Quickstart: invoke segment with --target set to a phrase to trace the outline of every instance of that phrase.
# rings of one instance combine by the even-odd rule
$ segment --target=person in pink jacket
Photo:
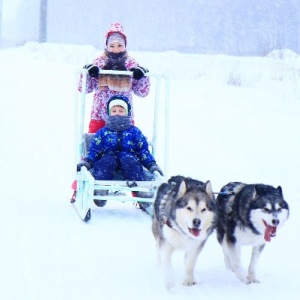
[[[127,38],[121,25],[122,24],[116,22],[111,24],[108,29],[105,36],[105,49],[103,54],[94,60],[92,64],[84,66],[88,71],[87,80],[86,93],[90,93],[94,91],[93,102],[91,110],[91,119],[89,125],[89,133],[94,133],[105,126],[107,115],[107,103],[110,98],[116,95],[120,95],[120,93],[129,99],[129,102],[132,108],[132,93],[140,97],[144,97],[148,95],[150,90],[150,82],[149,77],[144,75],[148,72],[148,69],[140,66],[135,59],[129,56],[126,48],[127,46]],[[104,75],[100,74],[100,70],[107,70],[132,71],[133,73],[132,77],[121,75]],[[82,87],[82,76],[79,82],[79,90],[81,93]],[[132,109],[131,120],[134,125],[134,114]]]

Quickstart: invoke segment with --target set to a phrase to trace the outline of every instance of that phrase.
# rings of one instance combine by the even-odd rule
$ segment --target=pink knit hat
[[[121,44],[122,46],[126,47],[126,42],[124,36],[118,33],[112,33],[112,35],[111,33],[107,39],[107,47],[109,47],[112,43],[117,42]]]
[[[121,43],[118,39],[118,41],[126,47],[127,45],[127,38],[124,32],[124,29],[120,23],[116,22],[112,23],[111,23],[105,35],[105,45],[108,46],[108,41],[111,35],[117,33],[118,33],[119,36],[123,37],[123,42]]]

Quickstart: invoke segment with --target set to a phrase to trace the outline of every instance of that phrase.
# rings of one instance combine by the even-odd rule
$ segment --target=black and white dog
[[[159,187],[154,204],[154,214],[153,218],[152,231],[156,241],[158,256],[158,261],[162,268],[165,286],[168,289],[174,286],[174,277],[171,262],[173,252],[177,250],[185,250],[185,277],[183,285],[190,286],[195,284],[194,277],[194,268],[199,254],[203,248],[207,239],[212,232],[215,226],[215,219],[216,215],[215,208],[215,201],[210,181],[204,182],[181,176],[173,176],[168,181]]]
[[[281,186],[275,188],[269,185],[259,184],[246,184],[238,182],[231,182],[222,188],[216,200],[217,208],[217,237],[219,242],[223,249],[226,267],[233,271],[242,282],[249,284],[258,282],[255,272],[257,263],[260,255],[264,248],[266,243],[271,241],[272,238],[276,236],[277,229],[281,227],[289,217],[289,207],[283,196]],[[241,246],[245,245],[252,246],[252,254],[248,272],[242,267],[240,256]]]

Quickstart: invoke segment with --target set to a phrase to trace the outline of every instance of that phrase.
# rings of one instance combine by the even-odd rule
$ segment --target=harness
[[[232,195],[235,193],[232,191],[228,192],[213,192],[213,194],[223,195],[224,196],[228,195]]]

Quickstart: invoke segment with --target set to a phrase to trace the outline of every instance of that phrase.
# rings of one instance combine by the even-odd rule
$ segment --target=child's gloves
[[[153,174],[156,170],[162,177],[163,175],[163,173],[161,169],[157,164],[153,164],[149,169],[149,172]]]
[[[99,77],[99,73],[100,71],[99,67],[91,64],[89,65],[85,65],[84,68],[88,70],[89,75],[92,77],[97,78]]]
[[[87,170],[91,169],[91,163],[89,163],[89,162],[85,160],[81,160],[77,165],[77,171],[79,172],[83,166],[87,168]]]
[[[143,77],[146,76],[144,75],[150,71],[146,68],[139,66],[135,68],[132,68],[129,70],[133,72],[133,75],[132,75],[134,79],[139,80]]]

